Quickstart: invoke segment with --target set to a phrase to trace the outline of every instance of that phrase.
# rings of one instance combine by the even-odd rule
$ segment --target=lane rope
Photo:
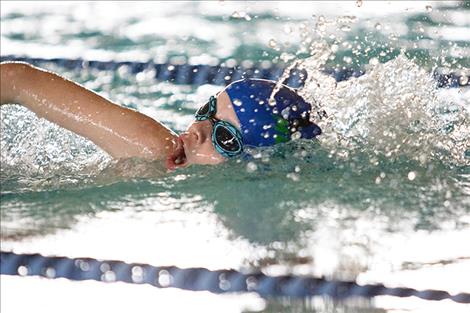
[[[0,61],[21,61],[30,63],[39,66],[51,63],[72,70],[80,70],[92,68],[99,70],[117,70],[122,67],[128,67],[131,73],[134,74],[148,70],[155,70],[155,79],[159,81],[166,81],[178,84],[182,84],[198,86],[204,84],[223,85],[227,85],[232,82],[244,78],[261,78],[273,80],[278,80],[285,69],[278,65],[270,63],[253,67],[239,66],[229,67],[221,65],[212,66],[208,65],[175,64],[169,63],[164,63],[158,64],[151,62],[111,61],[103,61],[76,59],[58,58],[36,58],[10,55],[0,56]],[[432,74],[437,83],[437,87],[446,88],[470,86],[470,81],[469,77],[463,74],[453,73],[443,73],[442,70],[437,70]],[[339,82],[354,77],[358,77],[364,75],[366,71],[351,69],[338,70],[332,69],[326,69],[325,73],[332,75]],[[292,69],[288,78],[284,83],[294,88],[301,87],[307,76],[305,70]]]
[[[44,256],[40,254],[19,254],[11,252],[1,251],[0,258],[0,274],[4,275],[27,276],[39,276],[49,278],[66,278],[73,281],[93,280],[103,282],[124,282],[132,284],[147,284],[160,288],[167,288],[171,287],[194,291],[207,291],[218,294],[239,292],[254,292],[265,298],[274,297],[287,297],[302,298],[316,296],[326,296],[336,299],[342,299],[350,297],[358,297],[371,298],[383,295],[402,297],[414,296],[426,300],[440,300],[447,299],[460,303],[470,303],[470,293],[461,293],[453,295],[441,290],[417,290],[412,288],[400,287],[391,288],[380,284],[371,284],[361,285],[354,281],[331,280],[306,276],[289,275],[277,276],[266,275],[261,272],[244,273],[236,270],[211,270],[204,268],[181,268],[174,266],[163,266],[159,267],[140,263],[128,263],[116,260],[99,260],[91,258],[73,258],[54,256]]]

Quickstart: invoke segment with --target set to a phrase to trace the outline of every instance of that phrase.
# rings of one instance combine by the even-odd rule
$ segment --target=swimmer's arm
[[[89,139],[116,158],[142,157],[148,159],[166,159],[167,155],[172,152],[176,144],[176,134],[157,121],[141,113],[117,105],[84,87],[53,73],[37,68],[25,63],[6,62],[0,64],[1,78],[1,104],[12,103],[21,104],[42,117],[82,136]]]

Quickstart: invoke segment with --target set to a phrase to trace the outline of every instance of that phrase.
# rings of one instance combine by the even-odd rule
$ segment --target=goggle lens
[[[222,125],[216,125],[214,130],[215,134],[215,139],[217,143],[218,146],[222,149],[228,152],[236,152],[240,150],[240,144],[238,139],[235,134],[234,134],[226,127]]]
[[[199,116],[203,117],[201,116],[207,116],[209,112],[210,106],[209,102],[206,103],[206,104],[202,106],[196,111],[196,115],[197,117]]]
[[[216,98],[212,96],[208,102],[197,110],[195,116],[197,121],[203,121],[209,119],[211,120],[213,127],[212,141],[216,150],[225,157],[232,157],[240,154],[243,150],[243,144],[242,137],[238,129],[231,124],[225,121],[219,120],[214,117],[217,109],[216,104]]]

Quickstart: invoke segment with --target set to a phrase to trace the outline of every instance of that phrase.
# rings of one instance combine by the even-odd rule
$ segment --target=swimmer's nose
[[[195,138],[197,144],[203,144],[210,136],[211,126],[210,128],[211,124],[209,121],[200,121],[202,122],[197,122],[191,125],[191,126],[188,130],[188,132],[192,134]]]

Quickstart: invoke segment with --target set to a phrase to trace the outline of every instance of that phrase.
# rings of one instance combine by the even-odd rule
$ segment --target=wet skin
[[[187,130],[179,135],[174,152],[167,159],[167,168],[171,170],[182,167],[186,167],[192,164],[218,164],[223,162],[227,159],[219,154],[215,149],[212,142],[212,131],[213,127],[210,120],[199,121],[194,121],[188,126]],[[234,110],[230,98],[226,92],[222,91],[217,96],[217,110],[215,118],[226,121],[240,129],[240,123]]]
[[[2,62],[0,66],[1,82],[0,105],[14,103],[23,105],[41,117],[78,134],[90,140],[117,159],[138,157],[150,160],[160,160],[166,163],[166,167],[170,170],[195,164],[217,164],[227,160],[216,151],[212,143],[212,125],[210,120],[195,121],[188,126],[187,130],[178,136],[162,123],[136,111],[118,105],[90,90],[55,73],[20,62]],[[223,91],[217,95],[217,111],[215,118],[226,121],[240,129],[240,124],[227,93]]]

